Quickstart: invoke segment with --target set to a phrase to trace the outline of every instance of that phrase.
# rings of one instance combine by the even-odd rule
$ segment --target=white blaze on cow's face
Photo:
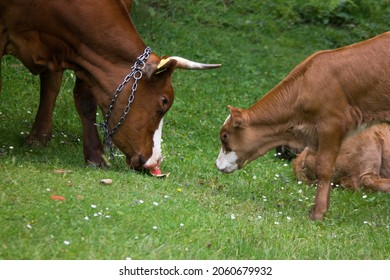
[[[235,152],[227,152],[222,149],[224,148],[221,148],[219,155],[216,161],[216,167],[221,171],[225,173],[231,173],[237,170],[238,166],[237,162],[238,158]]]
[[[163,119],[162,118],[157,129],[154,134],[153,139],[153,143],[152,155],[147,161],[144,166],[145,170],[146,169],[152,170],[158,168],[161,163],[163,160],[162,152],[161,148]]]
[[[238,157],[236,153],[230,149],[229,145],[228,144],[224,138],[223,132],[222,131],[221,138],[222,146],[220,150],[220,152],[216,161],[216,167],[222,172],[226,173],[230,173],[235,171],[240,168],[239,167],[237,163]],[[225,125],[231,117],[230,114],[225,121],[223,125]]]

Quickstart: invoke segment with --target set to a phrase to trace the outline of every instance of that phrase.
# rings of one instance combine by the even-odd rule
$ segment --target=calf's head
[[[242,168],[247,164],[266,153],[269,150],[281,144],[275,138],[275,129],[273,125],[263,123],[260,121],[256,121],[250,118],[248,111],[239,108],[235,108],[228,106],[230,110],[230,114],[223,125],[220,131],[220,138],[222,146],[219,154],[215,163],[219,171],[226,173],[231,173]]]
[[[161,149],[161,141],[162,121],[163,117],[173,104],[174,98],[174,93],[171,80],[171,75],[176,68],[189,69],[205,69],[219,67],[219,64],[203,64],[194,62],[178,57],[170,57],[160,58],[152,54],[144,67],[142,77],[138,82],[131,107],[122,124],[112,138],[113,142],[126,156],[126,160],[130,167],[138,170],[145,169],[154,169],[158,167],[162,160]],[[123,116],[124,109],[129,103],[128,101],[129,93],[125,94],[119,95],[111,117],[108,124],[110,130],[114,128],[117,123]],[[124,91],[131,91],[131,87],[135,87],[132,81],[124,87]]]

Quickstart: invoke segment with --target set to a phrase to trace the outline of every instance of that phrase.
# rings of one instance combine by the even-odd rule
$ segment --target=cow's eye
[[[228,136],[226,132],[222,132],[221,135],[221,142],[226,143],[224,142],[228,142],[227,141]]]
[[[160,107],[157,112],[159,116],[160,114],[161,116],[165,114],[165,113],[169,108],[169,100],[166,96],[162,96],[160,99]]]
[[[168,98],[167,98],[164,96],[162,96],[161,99],[162,104],[165,108],[167,106],[169,102]]]

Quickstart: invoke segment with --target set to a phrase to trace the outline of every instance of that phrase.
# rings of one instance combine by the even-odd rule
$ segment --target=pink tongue
[[[157,169],[150,170],[150,174],[153,176],[158,177],[166,177],[164,176],[168,177],[170,173],[165,174],[164,175],[161,171],[159,167],[155,168]]]

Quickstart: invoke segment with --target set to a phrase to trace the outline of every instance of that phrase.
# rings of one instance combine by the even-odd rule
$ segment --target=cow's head
[[[230,114],[223,125],[220,131],[220,138],[222,146],[217,159],[215,163],[217,168],[224,173],[230,173],[242,168],[247,164],[266,153],[269,150],[280,144],[277,138],[275,140],[275,130],[273,126],[264,124],[260,122],[258,123],[251,119],[247,110],[245,110],[228,106],[230,110]]]
[[[147,61],[142,73],[142,77],[138,82],[137,88],[131,108],[123,123],[117,131],[112,137],[114,143],[126,156],[127,162],[130,167],[138,170],[146,168],[151,170],[158,167],[162,160],[161,149],[161,139],[162,121],[163,117],[173,104],[174,98],[174,93],[171,81],[171,75],[176,68],[187,69],[205,69],[219,67],[219,64],[203,64],[194,62],[178,57],[167,57],[161,58],[152,54]],[[129,94],[133,85],[133,80],[124,87],[125,94],[119,96],[108,125],[111,130],[123,115],[124,108],[127,106]]]

